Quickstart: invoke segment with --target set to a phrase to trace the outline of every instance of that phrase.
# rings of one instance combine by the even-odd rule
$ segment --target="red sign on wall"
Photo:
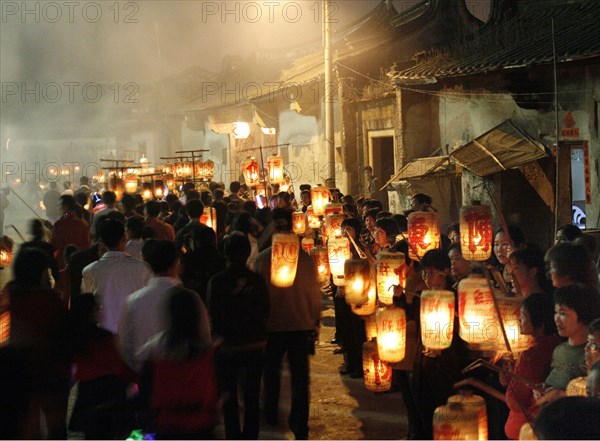
[[[573,138],[577,139],[580,137],[580,133],[579,128],[576,127],[576,122],[570,110],[563,118],[562,122],[561,137],[564,138]]]

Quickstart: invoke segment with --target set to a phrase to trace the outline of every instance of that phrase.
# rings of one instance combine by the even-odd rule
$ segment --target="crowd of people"
[[[310,362],[318,336],[324,295],[331,295],[335,307],[336,351],[343,359],[339,375],[362,379],[362,345],[366,341],[365,322],[346,301],[343,286],[318,282],[314,261],[300,250],[296,281],[288,288],[276,287],[270,280],[272,234],[292,231],[292,211],[306,211],[311,204],[310,185],[301,185],[298,200],[290,192],[275,192],[260,209],[244,185],[233,181],[228,190],[215,182],[199,188],[188,182],[180,194],[144,201],[140,195],[124,195],[120,200],[113,191],[93,192],[85,178],[77,190],[60,194],[56,189],[43,200],[47,207],[56,202],[57,210],[48,210],[48,219],[31,221],[31,240],[21,244],[12,266],[13,278],[2,291],[0,306],[11,314],[9,341],[0,347],[0,432],[3,438],[30,438],[67,439],[68,431],[83,432],[87,439],[122,439],[138,427],[160,439],[212,439],[216,425],[222,420],[226,439],[259,439],[261,421],[273,426],[281,423],[280,396],[283,361],[287,356],[291,383],[291,409],[286,422],[297,439],[309,438]],[[406,359],[393,365],[392,391],[401,393],[408,413],[408,439],[434,439],[433,414],[459,389],[475,389],[487,400],[489,439],[518,439],[523,424],[530,423],[539,439],[600,439],[597,416],[600,411],[600,288],[594,238],[570,224],[559,229],[555,244],[546,251],[529,241],[514,225],[495,232],[492,258],[482,266],[463,258],[458,223],[449,224],[439,249],[430,250],[418,261],[410,260],[407,239],[407,216],[414,211],[436,211],[428,194],[414,194],[410,209],[402,213],[387,212],[379,200],[331,192],[344,209],[343,235],[351,239],[353,257],[372,259],[381,251],[403,251],[406,261],[406,286],[394,288],[394,303],[407,312]],[[513,363],[468,345],[460,336],[457,316],[452,345],[442,351],[425,348],[420,339],[420,293],[424,290],[449,290],[455,293],[462,279],[481,277],[482,268],[496,276],[491,282],[502,294],[521,297],[520,332],[531,337],[531,344]],[[587,397],[565,397],[570,381],[587,376]],[[483,358],[496,369],[463,371],[474,361]],[[216,225],[208,227],[203,217],[208,206],[216,212]],[[77,394],[71,417],[67,419],[68,399],[74,384]],[[243,395],[243,413],[240,417],[240,391]]]

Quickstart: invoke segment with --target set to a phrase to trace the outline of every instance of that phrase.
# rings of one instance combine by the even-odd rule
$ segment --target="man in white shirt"
[[[96,296],[100,307],[100,325],[113,333],[117,333],[120,310],[128,295],[146,286],[152,276],[152,271],[150,265],[143,261],[129,256],[125,251],[126,238],[124,224],[119,220],[108,218],[101,221],[98,231],[102,241],[108,250],[99,260],[85,267],[82,274],[82,293],[91,292]]]
[[[125,251],[134,258],[142,259],[141,249],[143,244],[142,236],[145,224],[142,216],[135,215],[128,218],[125,223],[126,231],[126,237],[127,239]]]

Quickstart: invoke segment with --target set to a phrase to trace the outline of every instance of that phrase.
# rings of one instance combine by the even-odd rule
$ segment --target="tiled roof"
[[[474,34],[452,45],[434,53],[430,53],[413,67],[400,72],[394,79],[399,82],[422,81],[446,77],[464,76],[504,69],[525,67],[553,62],[552,21],[554,21],[554,30],[557,60],[560,63],[600,56],[600,1],[596,0],[559,1],[545,6],[537,4],[525,8],[519,13],[502,21],[493,21]]]

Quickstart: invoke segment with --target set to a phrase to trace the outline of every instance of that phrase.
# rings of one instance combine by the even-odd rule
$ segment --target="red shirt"
[[[158,240],[164,240],[175,241],[175,230],[171,225],[164,222],[157,218],[153,217],[147,217],[145,221],[145,225],[153,230],[154,234],[154,238]]]
[[[64,214],[62,218],[55,223],[52,232],[52,237],[50,243],[55,246],[56,250],[54,255],[59,262],[59,265],[62,269],[65,265],[63,257],[63,252],[66,245],[73,244],[79,249],[85,249],[91,247],[91,241],[90,237],[89,224],[77,216],[74,212],[71,211]]]

